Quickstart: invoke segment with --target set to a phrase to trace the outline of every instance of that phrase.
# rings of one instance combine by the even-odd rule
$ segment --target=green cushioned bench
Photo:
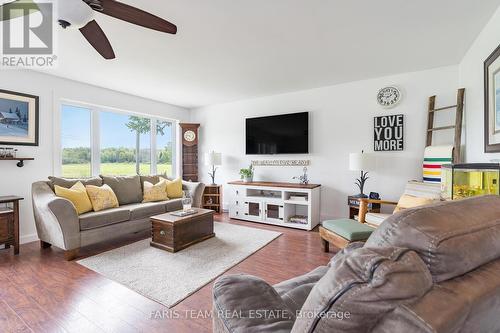
[[[375,229],[366,225],[350,219],[340,219],[336,220],[329,220],[322,222],[322,226],[320,228],[320,234],[322,239],[324,251],[329,252],[329,243],[330,243],[339,248],[343,248],[352,242],[361,241],[366,241]]]

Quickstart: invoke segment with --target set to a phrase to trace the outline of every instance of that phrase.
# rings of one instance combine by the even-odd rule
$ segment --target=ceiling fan
[[[114,59],[115,55],[112,47],[107,37],[99,25],[94,18],[95,12],[99,12],[124,21],[147,28],[166,33],[176,34],[177,28],[175,25],[159,17],[139,9],[115,0],[63,0],[58,2],[58,12],[55,17],[59,25],[65,29],[79,29],[82,34],[93,47],[100,54],[106,59]],[[33,0],[16,0],[0,6],[0,20],[7,20],[15,17],[5,13],[10,13],[9,9],[20,3],[34,3]]]

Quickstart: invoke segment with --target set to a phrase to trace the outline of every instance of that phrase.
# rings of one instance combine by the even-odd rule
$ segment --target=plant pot
[[[249,176],[251,177],[244,177],[243,180],[245,182],[252,182],[253,180],[253,176]]]

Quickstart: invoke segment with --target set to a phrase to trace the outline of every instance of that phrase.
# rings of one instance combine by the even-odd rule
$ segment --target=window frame
[[[172,172],[171,177],[176,178],[180,173],[180,166],[177,164],[180,141],[178,137],[178,128],[179,120],[155,115],[126,110],[66,99],[60,99],[58,105],[54,118],[54,134],[53,139],[54,147],[53,170],[54,175],[62,177],[62,149],[63,151],[61,136],[62,112],[64,105],[87,109],[90,111],[90,125],[91,173],[91,177],[98,177],[100,173],[101,160],[100,155],[101,148],[100,131],[100,112],[106,112],[132,116],[136,116],[149,119],[151,128],[150,135],[150,175],[157,174],[157,139],[156,126],[158,121],[164,121],[172,124],[171,138],[172,142]]]

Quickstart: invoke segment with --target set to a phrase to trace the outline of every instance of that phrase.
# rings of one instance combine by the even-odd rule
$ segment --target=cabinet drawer
[[[245,201],[243,197],[237,197],[233,199],[232,205],[239,208],[244,209],[245,205]]]
[[[8,240],[12,238],[13,236],[13,218],[12,214],[0,214],[0,243]]]
[[[244,212],[242,208],[238,206],[234,205],[231,205],[229,209],[229,216],[232,218],[239,218],[244,216]]]
[[[240,199],[242,198],[244,193],[245,193],[245,190],[239,187],[236,187],[236,186],[232,188],[232,194],[235,199]]]

